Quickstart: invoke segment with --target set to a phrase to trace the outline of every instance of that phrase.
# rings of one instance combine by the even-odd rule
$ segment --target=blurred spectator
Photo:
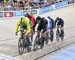
[[[0,10],[6,11],[7,10],[26,10],[32,8],[33,9],[37,8],[41,8],[55,3],[60,1],[64,1],[62,0],[0,0]]]

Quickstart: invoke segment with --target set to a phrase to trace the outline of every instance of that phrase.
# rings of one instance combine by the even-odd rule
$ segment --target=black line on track
[[[33,60],[38,60],[39,59],[52,53],[62,49],[72,44],[71,42],[70,44],[68,44],[61,48],[57,47],[59,48],[46,54],[36,58]]]
[[[49,54],[59,50],[65,48],[65,47],[70,45],[74,43],[75,42],[72,42],[68,44],[62,47],[63,48],[57,47],[59,48],[46,54],[36,58],[33,60],[37,60],[47,55],[49,55]],[[70,38],[75,38],[75,36],[73,36],[68,38],[64,39],[67,40]],[[58,42],[57,41],[57,43],[58,43]],[[54,44],[54,43],[53,42],[53,44]],[[49,45],[50,45],[50,44],[49,43]],[[51,45],[52,45],[52,44],[51,43]]]
[[[64,48],[67,46],[68,46],[74,43],[75,42],[72,42],[68,44],[62,47],[63,48],[57,47],[59,48],[46,54],[36,58],[33,60],[37,60],[41,58],[50,54],[51,53],[55,52]],[[71,38],[75,38],[75,36],[74,36],[64,39],[67,40],[70,38],[71,40]],[[58,42],[57,41],[57,43],[58,43]],[[54,43],[53,42],[53,44],[54,44]],[[50,45],[50,44],[49,43],[49,45]],[[51,45],[52,45],[52,44],[51,43]]]

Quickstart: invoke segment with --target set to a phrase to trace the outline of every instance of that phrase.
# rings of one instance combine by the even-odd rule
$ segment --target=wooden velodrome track
[[[75,5],[73,5],[59,9],[49,12],[45,13],[46,14],[41,14],[41,16],[45,17],[50,16],[54,19],[59,16],[60,17],[64,19],[65,25],[64,29],[65,31],[65,38],[63,43],[61,42],[57,43],[57,42],[54,37],[54,42],[49,44],[46,46],[41,50],[37,50],[36,52],[32,51],[30,53],[26,53],[22,55],[19,55],[18,52],[18,46],[17,48],[18,42],[18,37],[15,36],[15,26],[17,19],[17,18],[12,19],[14,18],[10,19],[0,19],[0,53],[6,55],[12,56],[18,58],[22,60],[36,60],[42,57],[51,52],[59,49],[65,46],[74,42],[75,38]],[[54,30],[55,32],[55,29]]]

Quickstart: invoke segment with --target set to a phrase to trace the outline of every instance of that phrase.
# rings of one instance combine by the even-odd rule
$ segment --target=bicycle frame
[[[22,29],[24,28],[19,28],[21,29],[17,32],[20,32],[20,36],[21,38],[25,37],[26,30]]]

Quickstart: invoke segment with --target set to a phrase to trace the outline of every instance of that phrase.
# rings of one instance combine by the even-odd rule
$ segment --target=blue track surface
[[[58,52],[55,52],[57,53],[53,55],[48,58],[48,60],[75,60],[75,44],[71,45],[65,48],[65,49]]]

